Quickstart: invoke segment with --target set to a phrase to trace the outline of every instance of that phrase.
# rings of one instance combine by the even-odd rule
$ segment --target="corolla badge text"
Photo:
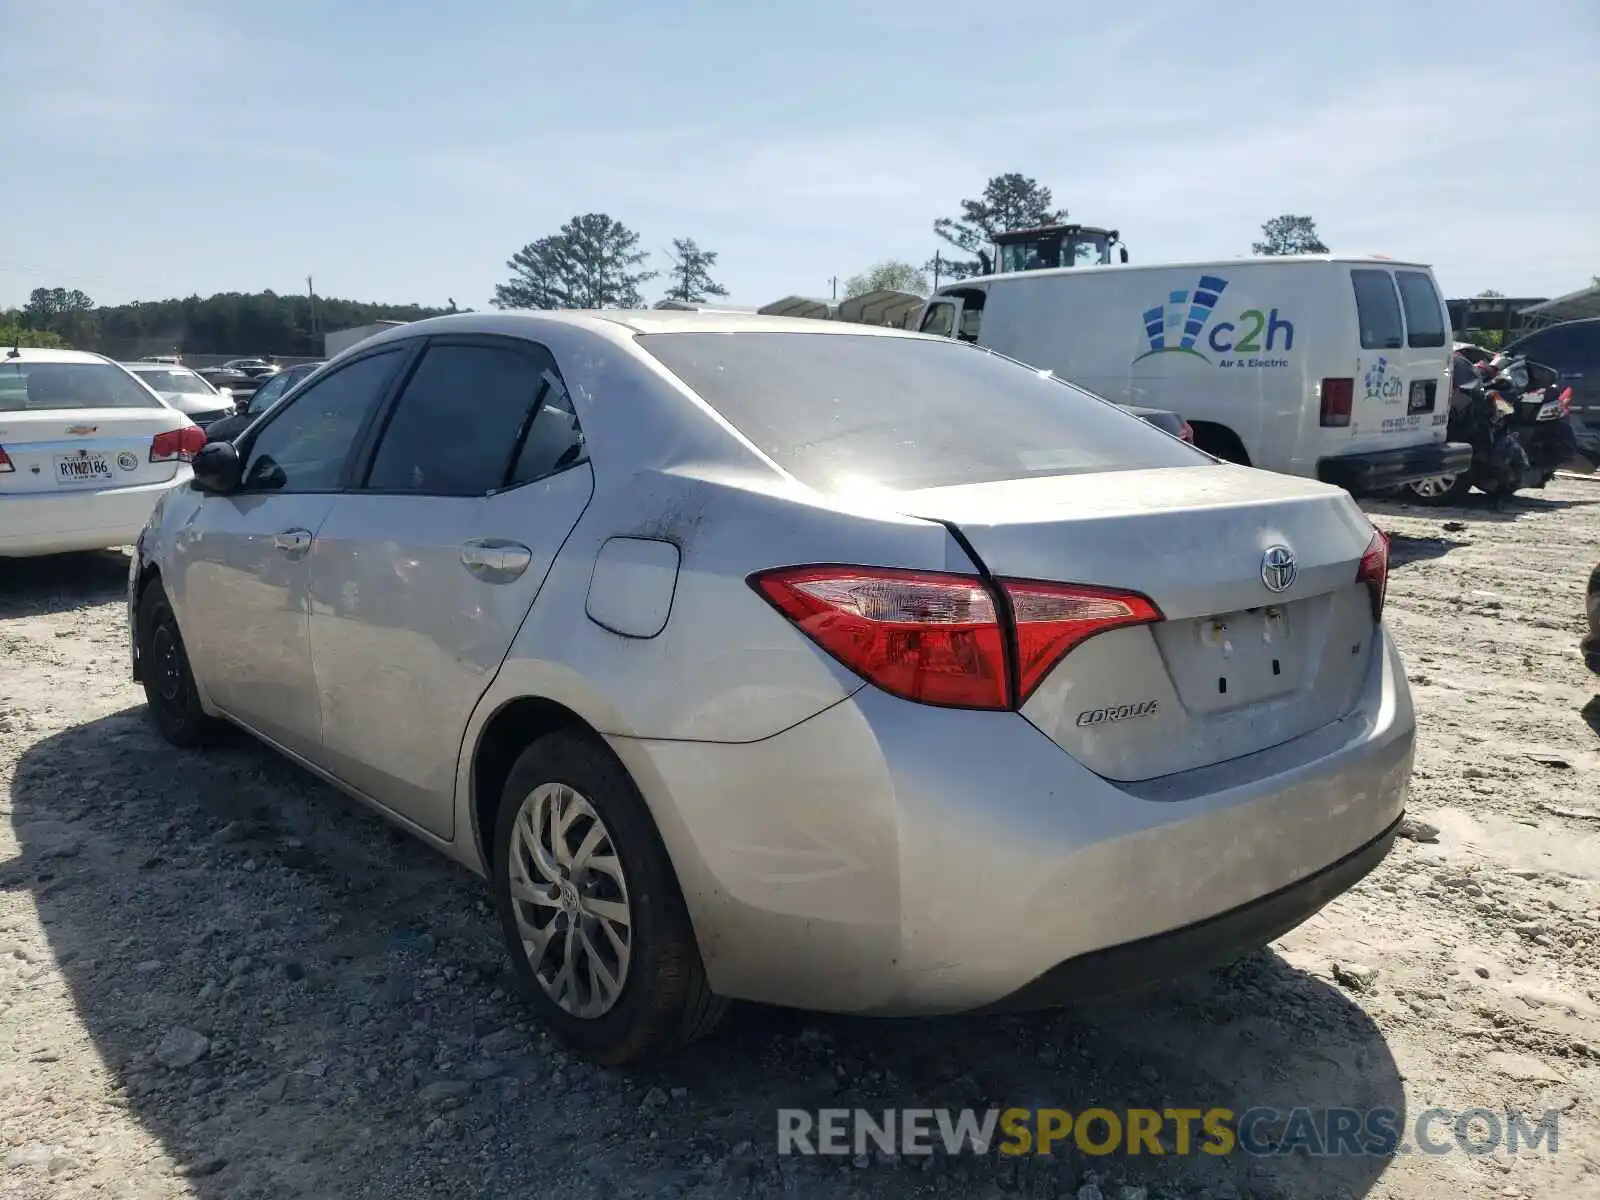
[[[1088,727],[1152,715],[1158,711],[1160,701],[1151,700],[1139,703],[1101,708],[1085,711],[1078,714],[1075,724],[1080,727]]]

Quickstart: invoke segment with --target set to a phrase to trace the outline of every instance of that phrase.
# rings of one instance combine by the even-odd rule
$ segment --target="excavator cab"
[[[1044,226],[1001,233],[994,236],[998,273],[1112,264],[1113,246],[1118,248],[1122,264],[1128,261],[1127,248],[1121,245],[1118,231],[1073,224]]]

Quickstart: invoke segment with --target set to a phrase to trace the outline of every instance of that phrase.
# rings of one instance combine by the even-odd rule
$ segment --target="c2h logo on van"
[[[1164,304],[1144,311],[1143,318],[1149,349],[1135,357],[1134,362],[1159,354],[1182,353],[1212,364],[1212,360],[1195,346],[1204,333],[1204,343],[1215,353],[1225,356],[1214,364],[1225,368],[1242,367],[1259,368],[1288,367],[1288,360],[1280,357],[1261,357],[1262,353],[1276,351],[1281,335],[1283,353],[1293,349],[1294,326],[1280,317],[1277,307],[1264,314],[1260,309],[1246,309],[1231,321],[1212,322],[1217,303],[1228,282],[1220,276],[1202,275],[1193,290],[1172,290]]]
[[[1374,364],[1368,369],[1363,378],[1366,399],[1390,402],[1398,400],[1404,387],[1403,380],[1387,374],[1389,363],[1385,356],[1378,356]]]

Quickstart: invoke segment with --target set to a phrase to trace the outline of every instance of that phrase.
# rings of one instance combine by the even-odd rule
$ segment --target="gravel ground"
[[[561,1196],[1074,1196],[1081,1200],[1174,1197],[1600,1197],[1600,702],[1577,654],[1584,579],[1600,552],[1600,483],[1563,481],[1503,512],[1368,506],[1396,541],[1388,617],[1405,650],[1422,726],[1409,832],[1378,872],[1267,953],[1131,1002],[1023,1018],[874,1022],[743,1007],[718,1036],[676,1060],[622,1073],[578,1063],[533,1027],[515,997],[480,883],[242,736],[201,756],[159,743],[128,676],[121,554],[0,565],[0,1192],[14,1197]],[[1144,1157],[779,1159],[776,1107],[1011,1106],[1273,1106],[1560,1110],[1559,1153],[1372,1157]]]

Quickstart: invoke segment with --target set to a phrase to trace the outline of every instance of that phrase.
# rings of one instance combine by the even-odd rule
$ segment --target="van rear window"
[[[1361,349],[1398,349],[1404,346],[1404,332],[1399,301],[1389,271],[1353,268],[1351,275],[1355,295],[1360,333]]]
[[[1442,347],[1446,344],[1447,328],[1442,305],[1432,281],[1426,273],[1414,271],[1396,271],[1395,277],[1403,304],[1407,331],[1407,345],[1412,348],[1427,348]]]

